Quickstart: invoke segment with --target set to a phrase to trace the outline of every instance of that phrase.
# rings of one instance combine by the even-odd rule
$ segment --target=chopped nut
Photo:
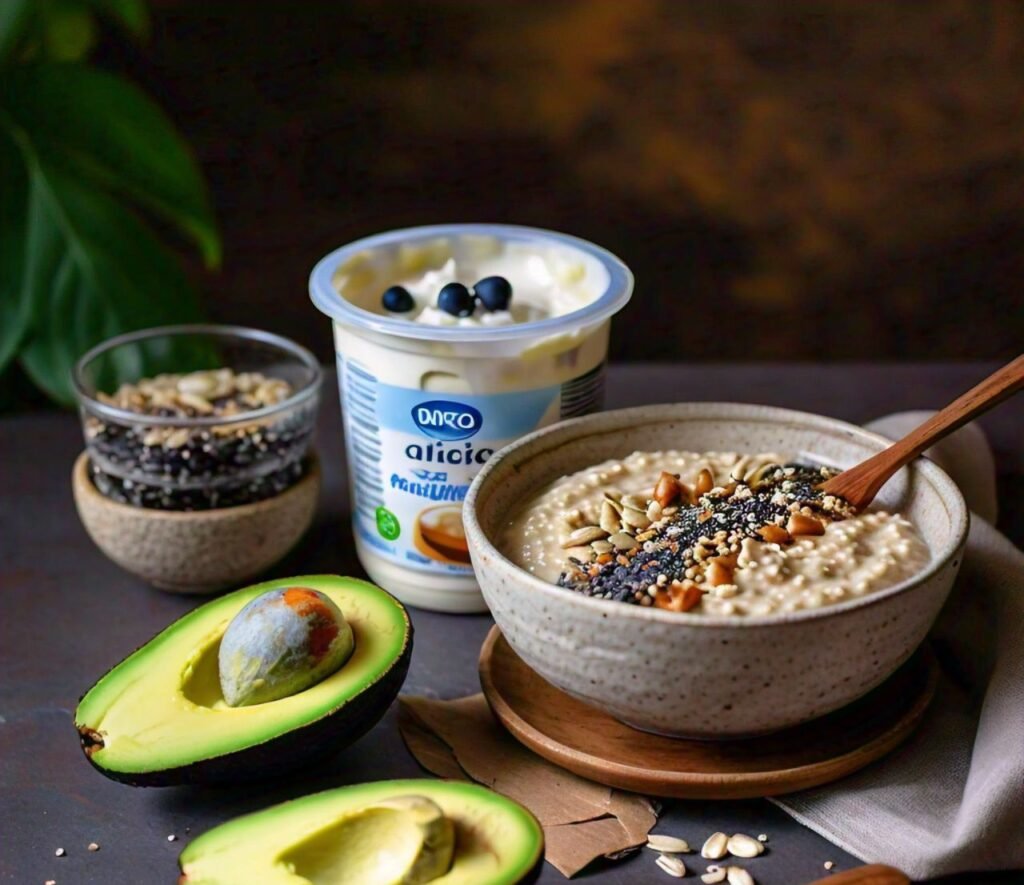
[[[698,605],[702,598],[703,594],[700,588],[692,581],[686,580],[682,582],[673,581],[667,589],[660,589],[656,591],[655,602],[656,607],[677,612],[685,612],[689,611]]]
[[[799,535],[823,535],[825,531],[824,525],[818,520],[804,515],[800,513],[792,513],[789,518],[787,525],[787,531],[794,536]]]
[[[653,493],[653,497],[662,508],[670,506],[677,501],[681,497],[682,487],[679,480],[675,475],[663,471],[660,476],[657,482]]]
[[[733,583],[733,569],[723,562],[724,557],[718,557],[711,560],[706,573],[706,581],[712,586],[728,585]]]
[[[709,469],[703,468],[699,474],[694,489],[694,495],[698,498],[708,493],[714,486],[714,477]]]
[[[757,530],[757,534],[765,541],[769,543],[784,544],[792,543],[792,536],[783,528],[773,523],[769,523]]]

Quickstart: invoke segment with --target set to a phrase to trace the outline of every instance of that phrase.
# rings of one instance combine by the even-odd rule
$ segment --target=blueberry
[[[490,276],[477,282],[474,287],[474,293],[488,311],[501,311],[508,310],[512,295],[512,287],[508,280],[500,276]]]
[[[466,287],[460,283],[454,282],[445,285],[440,291],[437,302],[439,309],[458,317],[468,317],[473,313],[475,305],[475,299]]]
[[[401,286],[395,285],[387,289],[382,296],[382,304],[385,310],[392,312],[407,312],[413,309],[415,305],[414,300],[408,290]]]

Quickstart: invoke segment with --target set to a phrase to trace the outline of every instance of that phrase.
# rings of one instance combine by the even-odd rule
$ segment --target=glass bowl
[[[322,378],[319,364],[308,350],[280,335],[243,327],[198,324],[160,327],[117,336],[88,351],[73,368],[73,382],[79,404],[92,481],[104,496],[128,505],[165,510],[203,510],[251,503],[279,494],[303,477],[315,422]]]

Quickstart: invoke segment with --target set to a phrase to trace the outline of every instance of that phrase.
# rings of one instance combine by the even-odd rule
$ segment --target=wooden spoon
[[[893,474],[939,440],[1018,391],[1024,388],[1024,354],[997,371],[936,414],[910,433],[884,450],[827,481],[821,485],[821,491],[844,498],[858,510],[867,506]]]
[[[890,866],[878,864],[873,864],[855,868],[817,880],[809,885],[910,885],[910,879],[900,871]]]

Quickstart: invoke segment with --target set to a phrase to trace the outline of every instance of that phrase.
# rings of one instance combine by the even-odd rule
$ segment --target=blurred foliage
[[[16,359],[37,387],[62,404],[73,402],[70,369],[85,350],[110,336],[137,328],[200,319],[198,298],[178,260],[164,242],[170,232],[191,241],[209,268],[219,265],[221,244],[202,177],[190,149],[158,106],[134,85],[86,63],[103,26],[114,25],[126,39],[143,40],[149,32],[149,16],[143,0],[3,0],[0,4],[0,376],[10,379],[10,364]]]

